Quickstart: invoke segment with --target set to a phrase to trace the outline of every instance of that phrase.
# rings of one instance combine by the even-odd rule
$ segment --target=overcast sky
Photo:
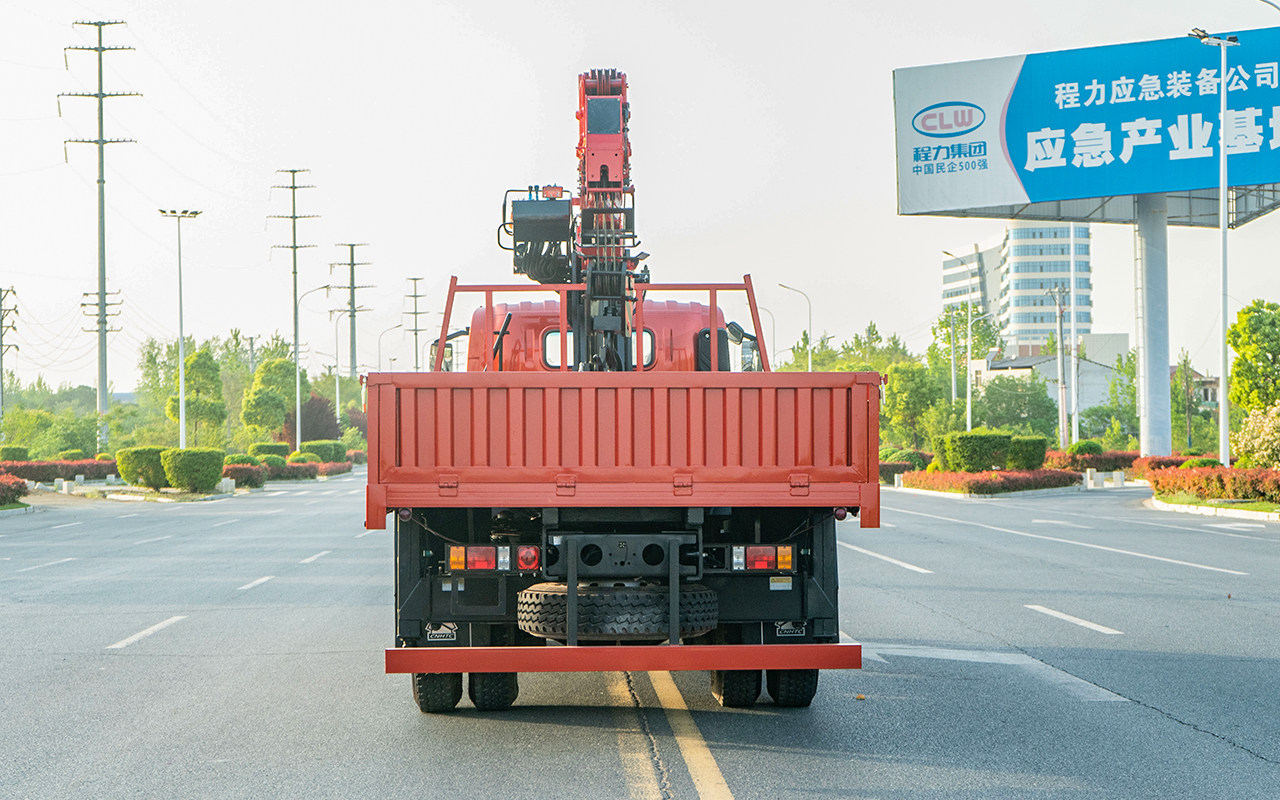
[[[942,252],[997,242],[1002,222],[896,216],[891,70],[901,67],[1181,36],[1194,26],[1217,32],[1280,25],[1280,13],[1255,0],[1080,0],[1069,5],[1013,0],[793,3],[368,2],[343,6],[273,0],[223,2],[14,0],[0,9],[0,286],[15,288],[20,312],[3,364],[27,382],[42,372],[50,383],[96,383],[96,335],[81,309],[82,293],[97,291],[96,147],[62,141],[96,136],[95,101],[56,95],[95,90],[95,54],[62,49],[92,43],[95,28],[71,26],[75,20],[125,20],[106,30],[106,44],[137,48],[106,54],[106,91],[143,94],[107,101],[106,137],[138,140],[107,147],[108,288],[123,300],[109,347],[109,376],[117,391],[133,390],[138,346],[147,336],[174,339],[177,333],[175,222],[160,218],[157,208],[199,209],[204,215],[183,226],[185,331],[200,340],[238,328],[246,335],[292,334],[291,282],[287,223],[266,217],[290,212],[277,168],[310,168],[298,212],[321,216],[300,224],[300,284],[303,290],[330,282],[329,263],[347,258],[337,242],[362,242],[360,281],[359,359],[362,370],[377,368],[379,334],[405,318],[411,276],[422,277],[423,309],[441,310],[450,274],[469,282],[508,281],[511,258],[494,244],[503,190],[535,183],[576,184],[576,75],[592,67],[615,67],[629,74],[638,227],[655,281],[730,280],[750,272],[778,327],[765,336],[789,346],[806,326],[804,298],[776,287],[779,280],[805,290],[813,299],[814,328],[843,341],[873,322],[922,351],[940,306]],[[1173,354],[1186,347],[1198,369],[1217,374],[1217,232],[1212,230],[1170,230],[1170,316]],[[1133,234],[1130,226],[1094,226],[1094,332],[1133,332]],[[1280,218],[1264,217],[1231,234],[1231,312],[1257,297],[1275,298]],[[309,369],[332,363],[336,332],[327,311],[346,302],[317,292],[304,299],[300,324]],[[382,337],[382,359],[412,365],[412,339],[395,329]]]

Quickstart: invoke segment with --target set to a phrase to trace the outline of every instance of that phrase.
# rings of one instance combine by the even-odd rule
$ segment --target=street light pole
[[[298,337],[297,332],[297,323],[300,313],[300,305],[303,298],[309,294],[322,290],[329,291],[332,285],[325,285],[305,291],[297,297],[294,310],[295,328],[295,451],[301,451],[302,434],[301,411],[301,374]]]
[[[773,356],[773,360],[777,362],[776,337],[776,321],[771,311],[763,306],[757,306],[758,309],[769,315],[771,322],[770,340],[769,351]]]
[[[1227,47],[1240,45],[1235,36],[1222,37],[1212,36],[1195,27],[1189,35],[1198,38],[1202,44],[1219,47],[1220,53],[1219,91],[1220,101],[1219,134],[1219,202],[1221,318],[1220,331],[1221,336],[1219,394],[1219,435],[1218,460],[1225,465],[1230,466],[1228,387],[1228,371],[1229,367],[1227,338],[1228,314],[1227,278],[1228,274],[1228,180],[1227,141],[1225,133],[1227,110]],[[1273,7],[1280,8],[1268,0],[1260,0]]]
[[[193,219],[203,212],[188,210],[169,210],[159,209],[159,213],[165,218],[175,218],[177,226],[177,266],[178,288],[178,349],[179,371],[179,449],[186,449],[185,345],[183,322],[182,261],[181,238],[181,223],[183,219]]]
[[[972,431],[972,388],[973,378],[971,364],[972,334],[972,326],[975,321],[991,317],[991,313],[985,313],[976,318],[972,317],[972,304],[969,303],[969,318],[967,324],[966,357],[965,361],[966,371],[966,431]]]
[[[808,363],[807,368],[809,372],[812,372],[812,347],[813,343],[812,314],[812,306],[809,296],[804,292],[796,288],[779,283],[780,287],[800,294],[805,298],[808,309],[807,351]]]
[[[378,338],[378,368],[380,372],[382,369],[382,364],[381,349],[383,336],[393,330],[398,329],[403,327],[403,323],[399,323],[388,328],[381,332]]]
[[[1063,343],[1064,331],[1063,319],[1064,311],[1063,290],[1059,288],[1045,292],[1054,300],[1056,310],[1057,330],[1057,340],[1056,355],[1058,378],[1058,399],[1059,437],[1059,445],[1061,449],[1066,450],[1068,441],[1067,418],[1067,395],[1065,379],[1065,372]]]

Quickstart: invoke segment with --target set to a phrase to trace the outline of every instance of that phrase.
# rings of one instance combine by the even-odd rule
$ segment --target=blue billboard
[[[1224,132],[1231,186],[1280,183],[1280,27],[1238,32],[1239,46],[1227,48],[1228,70],[1221,75],[1219,48],[1190,37],[895,70],[894,83],[900,213],[908,214],[1048,201],[1203,189],[1217,186],[1220,134]],[[1221,93],[1226,92],[1228,108],[1225,120],[1219,121]]]

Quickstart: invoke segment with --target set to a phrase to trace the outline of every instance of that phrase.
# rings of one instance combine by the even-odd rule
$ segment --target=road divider
[[[700,800],[732,800],[733,796],[710,750],[691,715],[684,699],[669,672],[649,672],[649,676],[664,711],[682,757],[689,772]]]

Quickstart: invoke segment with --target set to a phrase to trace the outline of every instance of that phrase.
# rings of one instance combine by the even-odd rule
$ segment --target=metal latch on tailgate
[[[574,496],[576,493],[576,477],[571,474],[562,474],[556,476],[556,492],[557,496]]]
[[[693,476],[690,474],[678,474],[673,476],[673,495],[678,496],[687,496],[693,494]]]
[[[790,492],[792,496],[806,496],[809,494],[810,480],[808,474],[790,474],[789,481],[791,490]]]
[[[449,497],[457,496],[458,492],[458,475],[439,475],[438,481],[439,495]]]

